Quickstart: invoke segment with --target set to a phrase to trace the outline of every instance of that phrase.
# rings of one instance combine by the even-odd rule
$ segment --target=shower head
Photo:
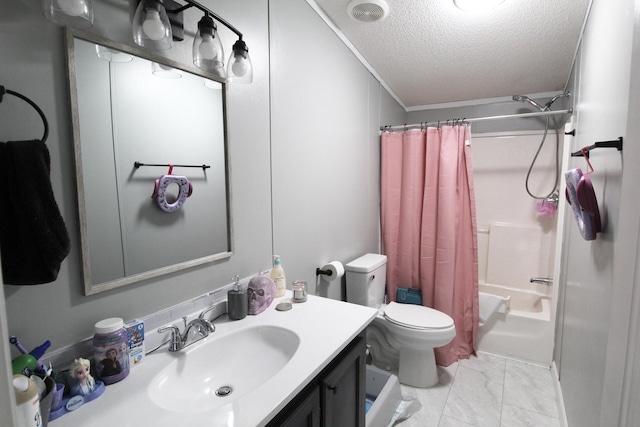
[[[545,105],[541,105],[535,101],[524,95],[515,95],[511,98],[515,101],[522,102],[526,102],[532,105],[541,111],[549,111],[551,106],[558,98],[570,96],[570,93],[566,93],[562,93],[555,96],[550,99]]]
[[[567,92],[566,93],[562,93],[557,95],[553,97],[545,104],[544,108],[548,110],[553,103],[559,98],[565,97],[569,97],[571,93]]]
[[[524,102],[526,102],[532,105],[537,108],[541,111],[544,111],[547,107],[548,106],[543,106],[526,96],[522,95],[515,95],[511,98],[515,101]]]

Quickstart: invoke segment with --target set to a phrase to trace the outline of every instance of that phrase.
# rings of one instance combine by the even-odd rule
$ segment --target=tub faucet
[[[530,283],[537,283],[541,284],[552,285],[553,283],[553,279],[549,278],[536,277],[532,277],[530,280]]]
[[[173,352],[178,351],[208,336],[210,333],[215,331],[214,325],[208,320],[199,317],[199,318],[194,319],[187,324],[183,333],[181,333],[179,328],[175,325],[168,325],[157,330],[158,333],[169,331],[171,332],[171,336],[169,350]],[[190,339],[191,333],[195,332],[197,335],[195,339]]]

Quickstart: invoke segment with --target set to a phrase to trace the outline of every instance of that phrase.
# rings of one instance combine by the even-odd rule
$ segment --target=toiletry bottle
[[[239,282],[239,276],[235,276],[233,280],[235,280],[234,284],[233,289],[228,291],[228,299],[227,303],[228,307],[228,317],[233,320],[240,320],[246,317],[248,308],[248,300],[246,291],[242,289],[242,288]]]
[[[129,357],[127,345],[127,333],[125,328],[123,319],[119,318],[109,318],[100,321],[95,324],[95,333],[92,341],[98,379],[108,385],[120,381],[129,375]]]
[[[37,427],[41,426],[42,422],[40,411],[39,395],[37,387],[33,380],[23,375],[19,374],[13,376],[13,383],[17,406],[16,413],[18,424],[16,425],[27,427]]]
[[[270,276],[271,280],[273,280],[276,285],[276,291],[275,298],[281,297],[285,295],[286,289],[286,282],[285,271],[281,265],[281,261],[279,255],[274,255],[273,267],[271,271]]]

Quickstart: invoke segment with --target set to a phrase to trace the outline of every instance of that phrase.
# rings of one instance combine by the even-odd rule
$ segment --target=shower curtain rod
[[[547,111],[526,113],[492,116],[464,119],[443,120],[432,122],[424,122],[416,124],[404,125],[384,126],[380,127],[380,131],[408,130],[411,129],[421,129],[428,126],[437,126],[451,122],[461,121],[464,122],[472,122],[490,120],[514,118],[520,118],[544,116],[559,114],[570,114],[574,111],[571,109],[564,109],[566,110]]]

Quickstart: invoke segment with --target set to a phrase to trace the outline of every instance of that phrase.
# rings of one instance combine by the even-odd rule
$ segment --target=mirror
[[[225,84],[197,69],[92,35],[69,29],[67,33],[69,84],[72,110],[85,291],[88,295],[229,257],[232,253],[229,183],[225,119]],[[190,186],[180,187],[180,182],[160,178],[169,175],[186,177]],[[166,200],[174,208],[161,207],[158,197],[166,189]],[[190,196],[180,202],[179,193],[191,189]],[[170,173],[169,164],[175,165]]]

